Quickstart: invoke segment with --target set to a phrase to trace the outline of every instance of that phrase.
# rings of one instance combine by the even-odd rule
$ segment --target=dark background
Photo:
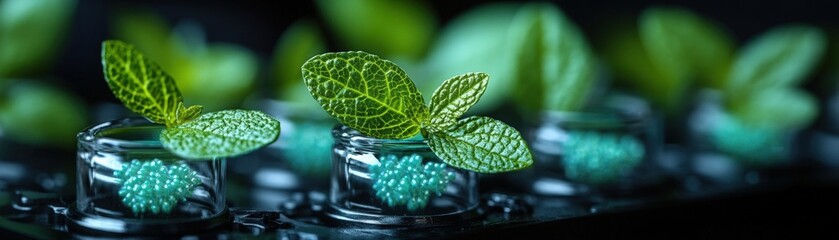
[[[308,18],[317,21],[322,29],[327,29],[317,11],[313,1],[265,1],[257,0],[223,1],[121,0],[81,0],[77,6],[69,33],[55,66],[54,74],[63,80],[61,84],[79,94],[90,104],[105,101],[118,103],[107,88],[102,76],[99,55],[101,42],[111,37],[109,22],[117,10],[128,8],[144,8],[161,15],[171,24],[184,20],[194,20],[203,26],[210,42],[228,42],[238,44],[253,50],[264,64],[268,61],[278,38],[289,24],[300,18]],[[839,1],[678,1],[674,2],[660,1],[553,1],[585,32],[590,40],[598,40],[598,27],[611,23],[633,21],[642,10],[650,6],[679,6],[692,10],[701,16],[715,21],[727,29],[739,45],[769,28],[786,23],[803,23],[817,26],[829,33],[834,33],[839,27]],[[438,29],[456,16],[477,5],[499,1],[479,0],[463,1],[425,1],[437,17]],[[334,39],[328,31],[323,31],[334,50]],[[808,88],[818,94],[819,89],[811,82]],[[830,34],[832,43],[836,41],[836,34]]]
[[[652,208],[639,209],[607,215],[553,221],[524,228],[500,228],[496,231],[480,232],[472,237],[483,239],[493,237],[500,238],[521,237],[522,232],[549,232],[572,238],[646,236],[674,238],[719,238],[729,231],[741,236],[796,238],[812,234],[835,239],[839,228],[839,185],[834,170],[827,178],[789,184],[763,191],[747,191],[694,201],[678,201]],[[241,0],[237,1],[131,0],[79,0],[73,15],[71,26],[50,75],[56,77],[56,83],[74,92],[90,105],[102,102],[118,103],[105,83],[101,70],[100,45],[102,41],[113,37],[109,23],[120,8],[145,8],[163,16],[170,25],[183,20],[193,20],[202,25],[210,42],[227,42],[241,45],[254,51],[260,59],[260,82],[265,83],[267,65],[278,39],[289,24],[300,18],[311,18],[320,24],[322,30],[327,29],[313,1]],[[725,27],[739,45],[776,25],[791,23],[802,23],[816,26],[827,32],[830,38],[829,48],[836,48],[839,25],[839,1],[686,1],[676,2],[654,1],[554,1],[586,34],[589,39],[596,41],[600,36],[598,29],[603,25],[622,21],[633,23],[641,11],[651,6],[678,6],[686,8]],[[429,0],[425,1],[436,15],[438,29],[460,14],[480,4],[498,1],[478,0],[456,1]],[[824,60],[822,66],[812,75],[818,77],[806,83],[806,88],[822,99],[832,90],[822,88],[817,83],[831,66]],[[334,37],[327,31],[323,31],[333,50],[337,50]],[[676,231],[682,234],[673,234],[668,231]]]

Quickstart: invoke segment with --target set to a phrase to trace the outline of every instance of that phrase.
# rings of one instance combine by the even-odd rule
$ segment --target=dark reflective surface
[[[477,219],[462,221],[453,225],[430,227],[378,227],[366,225],[336,223],[325,217],[326,189],[313,189],[305,191],[276,191],[287,196],[281,203],[268,208],[250,208],[249,202],[234,199],[254,200],[240,197],[230,197],[230,218],[215,230],[177,237],[197,237],[211,239],[238,238],[343,239],[374,239],[397,238],[420,239],[435,238],[507,238],[520,236],[525,233],[545,233],[559,236],[584,238],[597,237],[720,237],[733,230],[751,237],[769,236],[830,235],[839,219],[839,208],[835,203],[839,198],[839,169],[812,164],[760,174],[760,179],[752,184],[733,184],[695,179],[688,175],[672,180],[675,184],[654,194],[629,197],[588,197],[576,198],[548,197],[527,192],[489,178],[482,182],[480,206],[485,215]],[[42,191],[15,191],[7,188],[0,195],[0,229],[1,235],[27,238],[91,238],[109,236],[100,233],[69,230],[65,218],[71,194],[46,193]],[[253,192],[248,185],[239,184],[239,179],[228,179],[228,186],[232,195]],[[680,156],[676,152],[667,155]]]

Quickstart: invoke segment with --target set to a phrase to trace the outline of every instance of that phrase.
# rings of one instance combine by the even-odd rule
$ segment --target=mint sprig
[[[105,78],[114,95],[129,109],[143,116],[153,122],[165,125],[166,129],[161,133],[161,141],[164,147],[176,155],[189,159],[211,159],[238,156],[250,152],[275,141],[280,134],[280,123],[266,114],[258,111],[238,110],[227,110],[201,115],[202,106],[198,105],[184,107],[182,96],[173,78],[160,68],[158,64],[147,58],[132,45],[116,40],[103,41],[102,52],[102,61]]]
[[[479,100],[486,89],[488,78],[486,73],[468,73],[448,79],[433,94],[429,109],[423,102],[423,97],[403,70],[393,63],[366,52],[354,51],[321,54],[313,57],[302,66],[303,77],[311,94],[329,114],[345,125],[371,137],[390,139],[403,139],[411,137],[421,132],[427,139],[432,151],[448,165],[482,173],[493,173],[510,171],[527,167],[533,163],[532,156],[519,132],[500,121],[486,117],[473,117],[456,120]]]

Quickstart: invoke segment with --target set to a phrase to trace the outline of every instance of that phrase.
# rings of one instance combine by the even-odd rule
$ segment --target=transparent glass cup
[[[392,226],[406,225],[415,226],[426,226],[454,224],[480,216],[477,173],[447,166],[431,151],[423,139],[396,140],[378,139],[365,136],[356,131],[344,126],[338,126],[332,130],[335,141],[333,152],[333,165],[328,203],[325,213],[330,219],[353,223]]]
[[[543,112],[538,123],[527,135],[534,157],[534,166],[518,176],[528,175],[533,178],[531,188],[533,192],[543,195],[577,197],[600,195],[606,196],[630,195],[651,189],[664,178],[657,156],[661,147],[661,136],[653,117],[646,103],[640,99],[620,96],[610,98],[603,105],[583,111],[571,112],[563,112],[549,111]]]
[[[781,174],[792,165],[797,154],[796,140],[801,129],[783,128],[774,127],[770,125],[762,125],[743,121],[725,109],[724,99],[720,93],[712,91],[704,91],[699,96],[699,101],[696,107],[689,117],[688,132],[692,154],[690,161],[691,173],[704,182],[709,182],[716,185],[728,187],[744,184],[757,184],[762,178],[775,173]]]
[[[282,132],[278,140],[267,146],[256,154],[238,159],[235,165],[230,166],[232,177],[249,180],[250,190],[246,201],[248,206],[258,208],[275,208],[283,204],[299,201],[299,195],[315,192],[325,194],[329,186],[329,179],[332,163],[330,154],[333,144],[331,131],[337,122],[322,110],[314,99],[309,99],[314,106],[295,102],[259,98],[250,100],[248,104],[253,108],[259,109],[275,118],[281,123]]]
[[[78,134],[77,167],[77,187],[76,202],[72,204],[68,212],[69,227],[100,232],[135,234],[174,234],[211,229],[229,221],[229,214],[225,204],[225,184],[226,159],[183,160],[162,147],[158,136],[164,127],[142,119],[122,119],[93,126]]]

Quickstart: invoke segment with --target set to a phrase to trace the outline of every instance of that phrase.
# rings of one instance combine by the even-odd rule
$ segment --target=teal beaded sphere
[[[128,163],[122,163],[122,169],[114,172],[121,187],[118,193],[122,200],[123,204],[129,207],[135,215],[141,215],[149,213],[154,214],[158,214],[162,213],[166,214],[171,213],[174,207],[181,201],[185,201],[187,196],[192,195],[192,189],[201,183],[197,173],[191,169],[183,161],[167,167],[162,160],[156,159],[149,161],[142,161],[135,159]]]
[[[710,142],[720,151],[731,155],[745,163],[751,165],[771,165],[780,161],[787,151],[787,144],[782,132],[778,129],[767,126],[755,126],[746,124],[736,118],[730,116],[722,117],[709,134]]]
[[[281,153],[292,169],[296,173],[309,176],[328,176],[332,166],[331,157],[331,149],[334,143],[330,130],[333,125],[324,123],[310,123],[303,122],[294,124],[294,131],[289,131],[282,136],[285,146]]]
[[[631,171],[641,162],[645,155],[645,149],[643,145],[639,140],[632,136],[627,135],[592,132],[573,132],[569,135],[569,139],[562,144],[563,150],[563,157],[561,163],[565,171],[565,175],[570,179],[591,184],[604,184],[612,182]]]
[[[369,166],[370,175],[374,183],[372,187],[375,191],[377,197],[391,207],[404,206],[410,211],[414,211],[425,208],[431,195],[441,196],[450,182],[455,179],[455,174],[446,169],[446,164],[442,163],[422,163],[422,157],[416,154],[408,156],[404,156],[400,159],[395,155],[386,155],[380,158],[380,163]]]

